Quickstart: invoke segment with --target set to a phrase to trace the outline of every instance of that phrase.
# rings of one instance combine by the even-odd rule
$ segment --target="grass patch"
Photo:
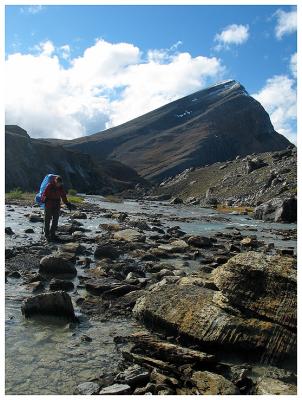
[[[10,200],[25,200],[34,202],[36,193],[34,192],[24,192],[19,188],[15,188],[17,189],[14,189],[9,192],[5,193],[5,199]]]
[[[70,195],[68,195],[68,201],[70,201],[72,203],[76,203],[78,204],[83,202],[84,201],[84,197],[80,196]]]

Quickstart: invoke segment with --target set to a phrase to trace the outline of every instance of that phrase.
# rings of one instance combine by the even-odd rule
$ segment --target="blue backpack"
[[[46,175],[42,182],[40,186],[39,192],[37,193],[35,197],[35,201],[41,208],[45,208],[45,203],[42,202],[42,196],[45,189],[49,182],[50,183],[53,179],[53,178],[57,176],[58,175],[51,174],[47,174],[49,175]]]

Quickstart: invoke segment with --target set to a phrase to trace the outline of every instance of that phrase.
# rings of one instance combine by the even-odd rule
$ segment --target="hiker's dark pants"
[[[56,229],[57,229],[60,211],[60,209],[54,208],[45,208],[44,217],[44,232],[45,236],[49,236],[49,234],[54,235],[55,235]],[[50,224],[51,222],[51,226],[50,228]]]

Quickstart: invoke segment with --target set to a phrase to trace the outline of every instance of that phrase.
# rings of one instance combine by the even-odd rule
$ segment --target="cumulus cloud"
[[[271,120],[275,130],[288,138],[291,142],[296,143],[296,119],[297,115],[296,96],[296,81],[286,75],[277,75],[267,80],[265,85],[259,92],[252,95],[255,98],[260,102],[270,115]]]
[[[282,39],[284,35],[287,35],[296,32],[297,28],[297,11],[295,10],[287,12],[283,11],[285,10],[278,9],[274,14],[274,15],[277,19],[277,24],[275,28],[275,34],[278,40]]]
[[[240,45],[244,43],[248,40],[249,36],[249,26],[247,25],[241,25],[233,24],[226,27],[219,33],[215,35],[214,41],[219,43],[215,46],[215,50],[220,51],[218,50],[225,49],[229,49],[231,45]]]
[[[119,43],[113,44],[99,39],[79,57],[71,58],[69,45],[65,45],[58,48],[50,41],[38,44],[35,54],[27,54],[15,53],[8,56],[6,62],[6,123],[18,124],[28,130],[32,137],[74,138],[105,129],[127,121],[171,101],[188,94],[222,78],[225,69],[218,58],[201,56],[193,57],[188,53],[176,51],[180,43],[167,50],[153,50],[143,54],[139,48],[129,43]],[[70,61],[67,67],[63,67],[61,59]]]

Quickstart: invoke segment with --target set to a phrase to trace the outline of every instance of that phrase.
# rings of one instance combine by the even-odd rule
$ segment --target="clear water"
[[[17,280],[10,279],[6,285],[6,355],[6,394],[72,394],[78,384],[95,378],[109,367],[113,370],[119,360],[119,356],[114,347],[113,337],[117,335],[127,335],[138,329],[139,325],[133,321],[119,319],[105,322],[84,320],[81,324],[70,328],[68,324],[58,320],[27,320],[22,317],[20,308],[22,300],[29,295],[25,288],[20,285]],[[209,235],[218,232],[229,232],[228,226],[241,229],[243,234],[256,234],[258,238],[270,242],[274,242],[277,247],[296,247],[296,241],[282,241],[281,238],[262,229],[271,228],[280,230],[297,228],[295,224],[268,224],[253,220],[245,216],[219,214],[214,210],[188,206],[172,206],[166,203],[127,201],[120,203],[114,203],[104,202],[101,196],[88,196],[86,201],[99,204],[104,209],[128,212],[134,219],[159,216],[165,226],[178,225],[188,233]],[[6,235],[6,247],[40,242],[42,223],[30,223],[24,214],[32,212],[31,207],[11,206],[6,206],[6,226],[10,226],[16,234],[12,236]],[[85,228],[92,229],[87,235],[94,235],[100,223],[115,223],[115,220],[104,218],[100,215],[86,220],[81,220]],[[84,342],[80,339],[83,334],[92,337],[92,342]],[[190,218],[189,222],[172,221],[174,217],[180,218]],[[35,234],[25,234],[24,230],[30,227],[35,230]],[[68,214],[61,217],[60,223],[68,222]],[[257,227],[257,232],[249,230]]]

